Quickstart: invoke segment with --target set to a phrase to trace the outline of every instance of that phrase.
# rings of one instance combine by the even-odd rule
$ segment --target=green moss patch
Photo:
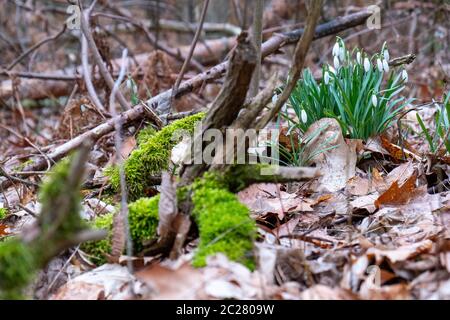
[[[21,291],[26,287],[33,277],[36,266],[33,253],[28,246],[18,239],[12,238],[0,243],[0,299],[21,299],[22,297]]]
[[[144,241],[150,240],[156,237],[156,231],[158,224],[158,211],[159,195],[151,198],[141,198],[134,202],[129,204],[129,220],[130,232],[135,252],[138,252],[142,250]],[[113,221],[114,213],[109,213],[98,217],[91,222],[91,228],[104,229],[108,231],[108,237],[99,241],[92,241],[84,243],[81,247],[81,249],[91,256],[91,261],[99,265],[107,262],[107,255],[111,253],[112,245],[112,241]]]
[[[216,174],[210,173],[206,173],[202,179],[198,179],[193,185],[193,198],[194,208],[193,213],[198,225],[200,236],[200,241],[194,258],[193,265],[199,267],[206,265],[206,257],[221,252],[228,256],[229,259],[239,262],[251,268],[254,268],[254,262],[252,254],[253,244],[256,234],[256,229],[255,222],[249,217],[249,209],[238,201],[237,196],[229,191],[226,186]]]
[[[179,142],[174,137],[175,131],[183,130],[191,134],[193,134],[196,123],[204,118],[204,113],[199,113],[176,121],[155,133],[153,130],[148,129],[138,136],[139,147],[133,151],[124,164],[126,178],[130,199],[134,200],[139,198],[145,196],[145,189],[149,186],[151,177],[168,168],[171,149]],[[107,168],[105,173],[109,176],[112,187],[118,191],[120,184],[119,173],[117,167]]]
[[[6,208],[0,208],[0,219],[4,219],[6,217],[7,213],[7,212]]]

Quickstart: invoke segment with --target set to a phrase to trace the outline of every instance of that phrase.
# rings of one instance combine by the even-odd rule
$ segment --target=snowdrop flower
[[[364,58],[364,68],[365,72],[368,72],[370,69],[370,63],[368,58],[366,58],[368,57]]]
[[[183,139],[177,144],[172,148],[170,160],[176,165],[181,165],[186,159],[187,161],[190,155],[191,139],[190,137],[183,137]]]
[[[307,121],[307,114],[305,110],[303,108],[301,111],[301,121],[304,123],[308,122]]]
[[[389,61],[389,56],[390,58],[389,53],[387,49],[385,49],[383,55],[384,55],[384,59],[387,61]]]
[[[132,81],[130,80],[132,79],[128,79],[127,81],[126,79],[126,85],[127,89],[132,89],[133,85]]]
[[[333,47],[332,51],[332,55],[334,56],[338,56],[339,52],[339,44],[337,41]]]
[[[344,46],[341,46],[339,49],[339,59],[343,62],[344,62],[345,56],[345,50]]]
[[[403,82],[408,82],[408,74],[406,70],[404,69],[402,72],[402,79],[405,81]]]
[[[380,72],[383,72],[383,65],[380,59],[378,57],[377,60],[377,67]]]
[[[334,74],[336,74],[336,70],[332,67],[334,66],[329,65],[328,67],[328,71],[329,71]]]
[[[276,94],[274,95],[273,95],[271,100],[272,104],[275,104],[278,99],[278,95]]]
[[[361,64],[361,53],[359,50],[356,55],[356,59],[358,64]]]
[[[378,103],[376,95],[373,94],[371,98],[372,103],[374,107],[376,107]]]
[[[383,68],[386,73],[389,72],[389,66],[387,60],[383,60],[382,64],[383,66]]]
[[[330,76],[328,72],[329,71],[325,71],[324,76],[324,81],[327,86],[330,80]]]
[[[334,68],[337,69],[338,69],[340,65],[339,60],[337,56],[335,56],[333,61],[334,65]]]

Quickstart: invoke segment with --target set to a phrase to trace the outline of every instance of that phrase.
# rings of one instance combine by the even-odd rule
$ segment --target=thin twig
[[[70,81],[72,81],[81,79],[81,76],[77,75],[66,75],[57,73],[53,74],[38,73],[34,72],[12,71],[8,71],[4,69],[0,69],[0,75],[11,76],[23,78],[39,79],[44,80]]]
[[[97,13],[97,15],[107,17],[118,20],[124,21],[130,23],[143,31],[147,39],[153,47],[157,50],[159,49],[165,52],[170,56],[178,60],[183,61],[186,57],[177,50],[171,48],[156,41],[155,37],[153,36],[145,25],[139,21],[137,21],[127,13],[124,12],[117,9],[112,6],[109,6],[113,9],[116,9],[120,15],[114,15],[106,13]],[[191,59],[190,63],[192,67],[194,67],[197,71],[204,72],[204,67],[195,59]]]
[[[78,2],[81,10],[81,14],[80,19],[82,32],[86,39],[89,47],[93,55],[94,60],[98,67],[101,74],[110,90],[112,90],[114,86],[114,81],[111,75],[107,69],[104,63],[100,53],[96,45],[93,37],[89,27],[89,16],[92,9],[96,2],[96,0],[94,1],[89,9],[83,12],[80,0]],[[125,98],[119,90],[116,90],[116,97],[123,110],[127,110],[130,108]]]
[[[128,63],[127,54],[127,49],[125,48],[122,54],[122,62],[118,79],[116,81],[111,92],[109,104],[111,115],[116,118],[115,125],[115,145],[119,170],[121,197],[120,215],[123,221],[124,230],[118,230],[118,232],[124,232],[126,237],[126,246],[127,256],[131,257],[133,253],[132,243],[128,219],[128,195],[125,174],[123,164],[123,156],[121,152],[122,144],[121,130],[122,124],[119,118],[116,117],[115,99],[115,94],[119,89],[121,83],[125,76]],[[131,275],[133,272],[133,268],[131,260],[127,258],[127,265]]]
[[[262,57],[261,53],[262,35],[263,11],[264,4],[264,0],[257,0],[256,3],[255,13],[254,17],[252,33],[253,42],[255,46],[257,55],[257,59],[255,68],[249,92],[249,98],[256,96],[259,90],[260,77],[261,71],[261,63]]]
[[[270,111],[262,120],[260,124],[258,124],[257,129],[261,129],[266,126],[267,123],[276,116],[289,97],[297,82],[300,77],[304,64],[307,52],[314,37],[316,25],[321,11],[323,0],[315,0],[310,2],[310,6],[305,29],[301,37],[296,46],[290,74],[289,81],[280,96],[277,100],[274,107]]]
[[[95,106],[102,116],[105,118],[103,114],[106,110],[98,97],[96,91],[92,82],[91,75],[89,68],[88,47],[87,41],[85,36],[81,34],[81,57],[83,73],[84,81],[91,101]]]
[[[10,70],[21,61],[31,53],[40,47],[44,44],[51,41],[55,40],[65,32],[66,28],[66,24],[64,24],[63,29],[56,34],[50,37],[44,39],[33,46],[24,52],[11,63],[10,63],[6,69],[6,70]]]
[[[177,79],[175,83],[173,92],[177,91],[180,84],[186,71],[191,59],[202,30],[207,11],[208,6],[210,0],[204,0],[204,2],[200,18],[197,29],[192,42],[190,48],[189,52],[184,62],[180,72]]]

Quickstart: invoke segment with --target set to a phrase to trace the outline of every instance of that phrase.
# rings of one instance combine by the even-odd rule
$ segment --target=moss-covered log
[[[178,142],[176,139],[175,132],[183,130],[189,134],[193,134],[195,126],[204,116],[204,113],[199,113],[176,121],[157,132],[153,132],[151,129],[146,131],[138,137],[138,148],[132,152],[128,159],[124,163],[124,168],[130,200],[135,200],[146,195],[145,191],[152,183],[152,179],[155,175],[168,168],[169,164],[170,153],[172,149]],[[106,174],[110,177],[110,181],[114,190],[119,190],[119,173],[117,167],[112,167],[107,169]]]

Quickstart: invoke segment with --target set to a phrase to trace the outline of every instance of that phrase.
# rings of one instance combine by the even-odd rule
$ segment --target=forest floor
[[[378,52],[385,41],[392,59],[415,53],[416,59],[405,67],[409,79],[403,94],[410,102],[386,131],[368,139],[352,139],[331,125],[313,144],[316,149],[330,136],[337,137],[333,149],[325,151],[308,164],[320,170],[320,177],[283,183],[255,183],[236,193],[237,199],[248,208],[257,230],[253,245],[255,269],[233,261],[223,254],[209,256],[205,267],[192,267],[192,260],[199,243],[198,237],[189,237],[176,261],[160,254],[148,256],[136,252],[131,258],[124,253],[113,262],[95,265],[78,245],[54,257],[38,274],[29,289],[28,296],[39,299],[450,299],[450,154],[443,143],[433,152],[417,119],[418,114],[428,129],[435,130],[436,112],[442,108],[450,79],[449,5],[434,1],[415,2],[393,1],[391,8],[383,8],[383,24],[380,30],[369,30],[364,24],[318,39],[311,44],[304,65],[320,77],[322,64],[333,61],[332,50],[338,34],[349,48],[359,47],[370,53]],[[16,5],[11,0],[0,14],[0,189],[0,243],[12,237],[27,237],[42,208],[38,194],[45,177],[57,161],[69,153],[57,153],[81,135],[105,124],[113,115],[108,108],[100,110],[92,100],[83,72],[79,30],[62,29],[65,5],[57,1],[43,11]],[[118,5],[97,4],[92,13],[96,26],[92,26],[95,42],[114,79],[120,74],[122,48],[128,48],[130,66],[121,89],[127,102],[146,101],[173,88],[177,80],[195,81],[197,75],[229,58],[241,28],[236,18],[216,32],[209,20],[193,55],[193,61],[186,73],[179,77],[183,62],[188,53],[195,28],[182,31],[165,29],[163,22],[155,40],[155,30],[128,24],[123,28],[131,13],[138,25],[150,20],[137,8],[123,8]],[[126,160],[139,145],[139,131],[155,123],[153,114],[141,112],[123,127],[119,150],[113,127],[97,136],[91,150],[82,187],[81,216],[87,220],[117,211],[122,199],[120,192],[114,192],[105,169],[117,162],[119,153]],[[208,79],[193,87],[190,93],[171,98],[171,115],[159,114],[165,125],[173,119],[208,110],[224,84],[223,78]],[[292,1],[276,1],[269,4],[264,14],[264,40],[303,25],[306,17],[292,15]],[[277,87],[285,83],[291,64],[295,44],[282,47],[262,61],[260,89],[266,88],[274,74],[279,75]],[[341,1],[349,5],[339,8],[329,4],[319,23],[360,11],[349,1]],[[92,74],[93,85],[102,103],[107,106],[111,89],[95,67]],[[268,124],[281,126],[280,143],[291,151],[302,142],[302,137],[291,138],[288,121]],[[159,183],[144,190],[146,198],[165,193],[165,187]],[[28,22],[26,26],[9,16],[12,11]],[[43,39],[49,40],[23,56],[25,51]],[[177,20],[168,9],[162,22]],[[39,75],[59,74],[54,80],[35,78]],[[155,51],[151,39],[161,44],[161,50]],[[108,19],[108,14],[124,19]],[[173,0],[164,4],[175,7]],[[445,141],[450,127],[447,122]]]

